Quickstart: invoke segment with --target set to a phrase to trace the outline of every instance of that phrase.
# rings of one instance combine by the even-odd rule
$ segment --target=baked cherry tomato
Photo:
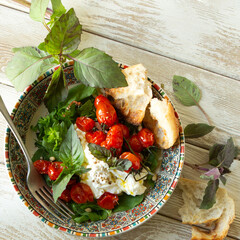
[[[86,184],[82,183],[78,183],[74,185],[73,185],[70,192],[70,195],[73,201],[79,204],[86,203],[88,201],[92,202],[94,200],[92,191],[90,187]]]
[[[71,178],[67,185],[69,186],[75,184],[76,183],[76,179],[74,177],[72,180]]]
[[[141,152],[143,149],[143,147],[137,135],[135,133],[129,140],[129,144],[134,152]]]
[[[139,158],[133,154],[129,152],[125,152],[121,154],[119,158],[122,159],[127,159],[132,162],[132,166],[126,171],[124,172],[130,172],[131,169],[138,170],[139,170],[141,166],[140,162],[140,158]]]
[[[120,124],[116,124],[118,125],[122,128],[123,136],[124,138],[128,139],[130,134],[129,133],[129,129],[126,125],[119,123]]]
[[[79,129],[85,132],[91,131],[95,125],[95,123],[93,119],[86,117],[78,117],[76,120],[76,124]]]
[[[48,169],[51,162],[44,160],[38,160],[33,163],[33,164],[37,171],[41,174],[48,174]]]
[[[96,109],[96,113],[97,119],[100,124],[102,123],[107,125],[109,127],[113,126],[114,124],[118,122],[117,114],[115,109],[114,108],[111,104],[108,104],[100,102],[97,107]]]
[[[123,143],[123,134],[122,129],[119,125],[115,125],[111,127],[107,134],[106,141],[107,146],[110,148],[121,148]]]
[[[55,181],[58,177],[62,171],[63,170],[63,166],[61,166],[62,162],[54,162],[50,163],[50,164],[48,168],[48,175],[51,180]]]
[[[116,194],[108,193],[110,192],[106,192],[97,200],[97,204],[101,207],[105,209],[108,209],[109,210],[114,208],[117,204],[119,199],[117,195]]]
[[[106,133],[105,135],[102,131],[97,131],[93,132],[87,132],[85,136],[88,143],[93,143],[99,145],[104,141],[105,141],[106,137]]]
[[[148,147],[153,145],[154,143],[154,135],[151,130],[147,129],[148,128],[144,128],[140,131],[139,131],[137,135],[143,147],[147,148]]]
[[[104,96],[102,95],[100,95],[96,97],[94,102],[94,106],[97,108],[99,104],[100,103],[111,104],[109,100]]]
[[[60,197],[58,198],[66,202],[70,202],[71,200],[70,189],[66,188],[62,193]]]

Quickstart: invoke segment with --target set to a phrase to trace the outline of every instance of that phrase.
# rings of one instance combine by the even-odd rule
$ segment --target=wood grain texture
[[[88,33],[84,33],[82,37],[81,48],[93,46],[102,50],[113,56],[116,61],[130,65],[136,64],[141,62],[148,70],[148,75],[158,84],[163,83],[166,91],[174,103],[181,117],[184,126],[190,123],[206,122],[206,120],[197,107],[185,107],[175,100],[172,93],[172,79],[173,75],[181,75],[187,77],[195,82],[199,86],[202,91],[202,96],[201,105],[210,116],[214,125],[218,127],[210,134],[200,139],[196,139],[188,140],[188,142],[197,145],[207,147],[216,142],[225,143],[230,135],[235,138],[236,145],[240,145],[240,107],[240,98],[238,97],[240,88],[240,82],[194,67],[154,54]],[[11,84],[6,77],[4,72],[8,61],[10,60],[12,55],[11,48],[21,46],[38,45],[44,38],[47,32],[40,23],[32,21],[28,15],[5,7],[0,7],[0,16],[8,23],[7,27],[3,22],[0,22],[0,36],[0,82],[11,86]],[[17,23],[19,27],[15,28]]]
[[[213,1],[203,0],[194,1],[192,0],[174,0],[170,1],[164,0],[156,0],[152,1],[148,0],[134,0],[130,1],[124,0],[120,1],[116,0],[111,1],[105,0],[100,1],[96,0],[89,1],[85,0],[80,1],[76,0],[69,1],[63,0],[64,5],[68,8],[74,7],[77,14],[84,29],[93,33],[103,36],[165,56],[225,75],[240,80],[240,72],[239,67],[240,61],[239,57],[240,53],[239,43],[240,35],[240,2],[237,0],[211,0]],[[4,5],[14,7],[28,12],[29,10],[23,7],[11,0],[1,0],[0,3]]]

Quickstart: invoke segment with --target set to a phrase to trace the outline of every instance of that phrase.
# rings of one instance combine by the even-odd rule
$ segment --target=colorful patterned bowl
[[[182,169],[184,157],[184,137],[182,127],[180,127],[180,138],[178,144],[169,149],[163,151],[163,159],[161,167],[158,173],[158,178],[155,186],[147,195],[143,202],[133,209],[123,212],[116,213],[112,215],[104,221],[90,222],[72,225],[67,223],[63,224],[38,204],[28,190],[26,183],[27,166],[22,153],[12,133],[7,128],[5,144],[5,152],[6,164],[12,183],[20,198],[32,213],[39,218],[43,222],[54,228],[76,235],[90,237],[101,237],[115,235],[132,229],[144,222],[156,213],[165,203],[171,195],[176,186],[178,180]],[[33,142],[30,127],[39,117],[42,113],[41,112],[43,97],[53,73],[56,69],[52,69],[41,76],[34,83],[28,87],[20,98],[13,111],[11,116],[22,138],[26,140],[26,144],[29,149],[33,148]],[[67,81],[69,85],[73,84],[77,82],[73,74],[73,62],[65,63],[65,70]],[[155,97],[167,97],[163,90],[150,80],[152,84],[153,93]],[[176,117],[178,118],[177,112]]]

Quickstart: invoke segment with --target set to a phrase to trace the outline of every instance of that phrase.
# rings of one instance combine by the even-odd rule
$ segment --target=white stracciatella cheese
[[[110,169],[109,168],[108,164],[103,161],[99,160],[92,155],[88,147],[88,144],[85,138],[85,132],[82,131],[75,126],[76,131],[81,143],[84,150],[85,156],[85,162],[84,166],[87,168],[91,168],[91,170],[81,176],[82,182],[87,184],[91,189],[93,193],[95,198],[97,199],[105,192],[109,192],[115,194],[120,194],[122,191],[130,195],[134,196],[142,194],[145,192],[146,188],[143,184],[143,180],[137,181],[135,180],[133,175],[122,171]],[[135,177],[137,180],[147,175],[146,170],[143,170],[140,174]],[[126,178],[127,174],[129,176]]]

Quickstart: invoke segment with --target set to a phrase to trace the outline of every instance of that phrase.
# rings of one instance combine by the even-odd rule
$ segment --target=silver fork
[[[60,221],[64,223],[65,221],[60,217],[71,218],[72,218],[73,212],[60,200],[58,200],[56,204],[53,200],[52,194],[50,189],[47,185],[43,178],[36,170],[32,162],[29,154],[20,135],[17,130],[11,118],[10,117],[5,105],[3,101],[1,95],[0,97],[0,110],[8,123],[11,130],[20,146],[25,157],[27,161],[28,169],[26,181],[29,190],[37,201],[48,211],[55,217]]]

